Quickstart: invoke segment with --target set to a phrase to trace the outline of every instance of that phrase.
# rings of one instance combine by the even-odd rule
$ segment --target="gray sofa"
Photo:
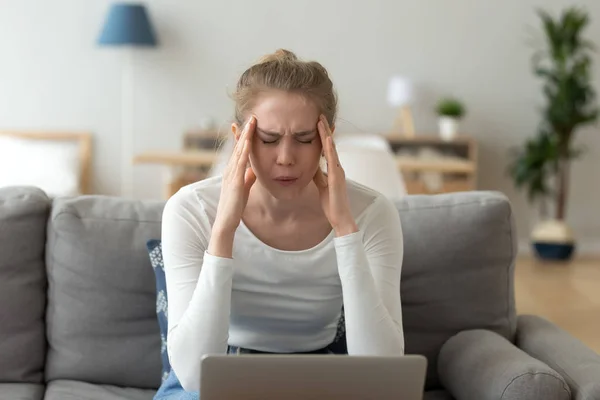
[[[146,248],[148,239],[159,239],[163,201],[136,201],[104,196],[86,196],[70,199],[50,199],[37,188],[0,188],[0,400],[32,399],[79,400],[151,399],[161,380],[161,341],[156,316],[155,279]],[[405,238],[405,257],[401,284],[407,353],[425,355],[428,359],[425,400],[545,399],[600,400],[600,357],[570,335],[543,319],[535,316],[516,316],[513,288],[513,276],[516,247],[514,225],[510,204],[502,194],[491,192],[472,192],[433,196],[410,196],[397,204],[403,223]]]

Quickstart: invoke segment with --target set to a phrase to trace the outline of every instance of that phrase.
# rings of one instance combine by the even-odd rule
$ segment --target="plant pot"
[[[532,245],[538,258],[550,261],[566,261],[572,258],[576,245],[572,231],[564,221],[556,220],[546,220],[536,225],[531,235]]]
[[[442,139],[446,141],[451,141],[457,136],[458,132],[458,128],[459,122],[457,118],[451,117],[443,116],[439,118],[439,133]]]

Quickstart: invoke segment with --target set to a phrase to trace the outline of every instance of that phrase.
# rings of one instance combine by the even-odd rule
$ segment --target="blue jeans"
[[[192,392],[184,390],[179,381],[172,368],[166,380],[162,384],[155,395],[153,399],[156,400],[199,400],[199,392]]]
[[[192,392],[184,390],[172,368],[167,378],[162,384],[155,395],[154,400],[199,400],[199,392]],[[274,353],[267,353],[249,349],[241,348],[234,346],[228,346],[227,354],[237,355],[238,354],[276,354]],[[338,352],[329,346],[328,347],[321,349],[305,353],[293,353],[296,354],[330,354]]]

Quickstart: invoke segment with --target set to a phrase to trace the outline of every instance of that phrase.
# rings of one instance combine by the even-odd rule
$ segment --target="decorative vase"
[[[454,139],[457,135],[458,131],[458,119],[453,117],[443,116],[439,118],[439,132],[442,139],[446,141],[450,141]]]
[[[572,258],[576,245],[572,230],[563,221],[557,220],[546,220],[536,225],[531,235],[532,245],[538,257],[543,260],[554,261],[566,261]]]

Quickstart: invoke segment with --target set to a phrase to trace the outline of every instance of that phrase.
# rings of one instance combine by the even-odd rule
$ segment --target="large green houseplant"
[[[540,206],[542,221],[532,233],[534,244],[538,255],[543,258],[566,259],[572,255],[575,244],[566,220],[571,162],[582,155],[582,151],[574,147],[574,136],[580,128],[596,122],[599,114],[591,75],[593,44],[583,37],[583,32],[589,23],[589,15],[575,6],[567,9],[556,19],[544,11],[539,11],[544,33],[544,47],[533,56],[533,66],[535,75],[543,81],[543,93],[545,101],[537,134],[533,137],[526,140],[524,146],[513,150],[508,170],[517,188],[525,190],[530,202]]]

